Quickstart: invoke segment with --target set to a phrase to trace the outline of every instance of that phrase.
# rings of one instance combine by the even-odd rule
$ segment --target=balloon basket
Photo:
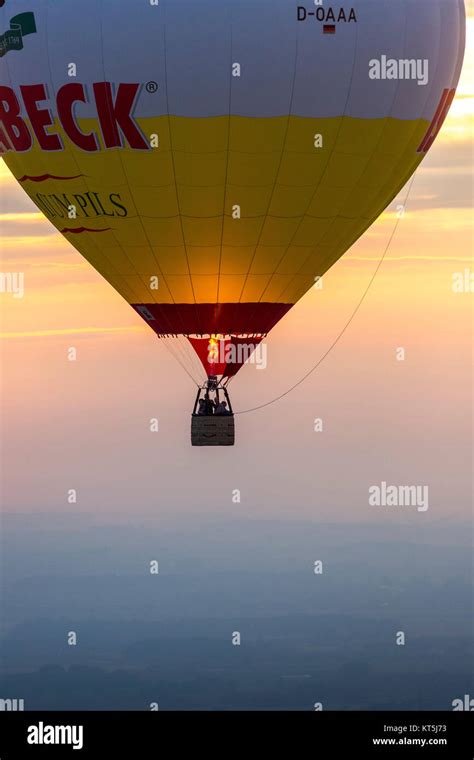
[[[235,442],[235,421],[233,415],[193,415],[191,421],[191,440],[192,446],[233,446]]]

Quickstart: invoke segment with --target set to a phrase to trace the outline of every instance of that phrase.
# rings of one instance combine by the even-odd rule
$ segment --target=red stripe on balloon
[[[213,304],[209,303],[161,304],[152,303],[131,305],[158,335],[180,334],[185,335],[209,335],[213,334],[228,335],[251,335],[268,333],[281,318],[289,311],[293,304],[289,303],[223,303]]]
[[[444,122],[455,95],[456,89],[444,89],[434,116],[422,141],[416,151],[426,153],[434,142]]]
[[[78,228],[64,228],[59,231],[63,234],[71,233],[72,234],[80,234],[86,232],[99,233],[111,230],[111,228],[98,229],[94,229],[82,227]]]
[[[25,175],[18,179],[19,182],[23,182],[30,181],[40,183],[49,180],[72,180],[80,178],[85,175],[65,176],[59,176],[47,174],[35,176]]]

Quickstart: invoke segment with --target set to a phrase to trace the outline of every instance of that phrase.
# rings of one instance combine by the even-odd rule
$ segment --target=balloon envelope
[[[373,222],[409,178],[434,141],[452,101],[460,72],[464,47],[464,6],[462,0],[355,0],[316,6],[309,0],[299,6],[287,0],[161,0],[158,5],[132,0],[6,1],[0,11],[0,146],[4,159],[26,192],[54,225],[136,310],[158,335],[222,336],[265,335]]]

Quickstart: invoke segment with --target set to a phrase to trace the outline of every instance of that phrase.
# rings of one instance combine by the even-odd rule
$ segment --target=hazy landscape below
[[[92,516],[4,515],[2,529],[2,662],[0,697],[25,699],[25,709],[148,709],[154,701],[163,709],[313,709],[314,702],[322,702],[324,709],[450,709],[454,698],[474,692],[470,674],[472,658],[472,556],[469,525],[440,521],[420,528],[414,524],[337,525],[307,521],[215,519],[161,521],[157,518],[105,525]],[[405,646],[396,645],[397,632],[405,633]],[[68,632],[76,632],[77,645],[68,645]],[[152,560],[158,560],[159,574],[149,573]],[[240,632],[241,646],[232,645],[233,633]],[[322,573],[313,572],[317,561],[322,561]]]

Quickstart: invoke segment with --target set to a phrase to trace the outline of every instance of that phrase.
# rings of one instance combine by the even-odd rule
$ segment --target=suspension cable
[[[382,255],[362,295],[344,326],[325,352],[311,369],[299,380],[288,389],[276,397],[266,402],[251,408],[240,411],[236,411],[234,415],[241,415],[259,410],[269,406],[279,401],[292,392],[310,377],[320,366],[339,342],[343,336],[361,307],[378,273],[390,247],[400,222],[401,216],[397,216],[395,224]],[[403,208],[405,208],[407,203],[416,174],[415,172],[410,180],[405,198],[403,202]]]

